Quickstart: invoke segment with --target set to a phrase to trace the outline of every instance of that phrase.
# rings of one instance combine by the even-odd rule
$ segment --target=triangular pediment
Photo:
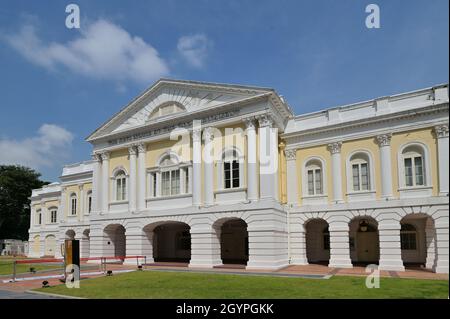
[[[272,92],[272,89],[233,85],[173,80],[160,80],[140,95],[87,138],[88,141],[112,134],[125,131],[148,124],[148,125],[181,116],[191,113],[195,113],[230,104]]]

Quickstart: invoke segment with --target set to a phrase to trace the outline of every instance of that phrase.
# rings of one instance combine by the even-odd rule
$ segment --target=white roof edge
[[[449,83],[444,83],[433,86],[415,90],[401,93],[384,96],[380,96],[372,99],[346,104],[340,106],[336,106],[328,108],[324,108],[324,109],[294,116],[294,120],[312,117],[325,113],[331,110],[339,110],[356,108],[365,106],[373,104],[376,101],[384,99],[395,98],[410,96],[429,91],[439,88],[443,88],[447,87],[448,89]]]

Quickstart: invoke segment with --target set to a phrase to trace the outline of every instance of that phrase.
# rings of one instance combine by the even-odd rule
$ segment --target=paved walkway
[[[62,299],[55,296],[51,296],[41,295],[24,292],[16,292],[8,290],[0,290],[0,299]]]

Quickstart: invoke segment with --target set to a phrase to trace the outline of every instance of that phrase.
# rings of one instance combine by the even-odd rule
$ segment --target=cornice
[[[407,110],[402,112],[386,114],[372,117],[366,119],[362,119],[329,125],[321,127],[317,127],[301,131],[292,132],[281,135],[281,138],[288,140],[300,137],[310,136],[322,134],[326,132],[341,132],[355,128],[367,127],[379,123],[393,122],[405,119],[413,118],[421,115],[442,113],[448,111],[449,103],[443,103],[438,105],[427,106],[419,109]]]

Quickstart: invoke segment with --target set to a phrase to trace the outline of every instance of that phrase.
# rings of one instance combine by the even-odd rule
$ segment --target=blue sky
[[[0,163],[20,163],[34,167],[49,181],[57,180],[63,164],[89,159],[92,147],[83,139],[160,76],[196,80],[244,84],[272,87],[285,97],[298,114],[448,82],[449,56],[449,0],[417,1],[396,0],[382,1],[297,1],[241,0],[237,1],[201,0],[121,1],[107,0],[71,1],[50,1],[1,0],[0,12]],[[78,4],[81,11],[81,29],[65,28],[65,7],[70,3]],[[380,7],[381,29],[367,29],[365,7],[374,2]]]

